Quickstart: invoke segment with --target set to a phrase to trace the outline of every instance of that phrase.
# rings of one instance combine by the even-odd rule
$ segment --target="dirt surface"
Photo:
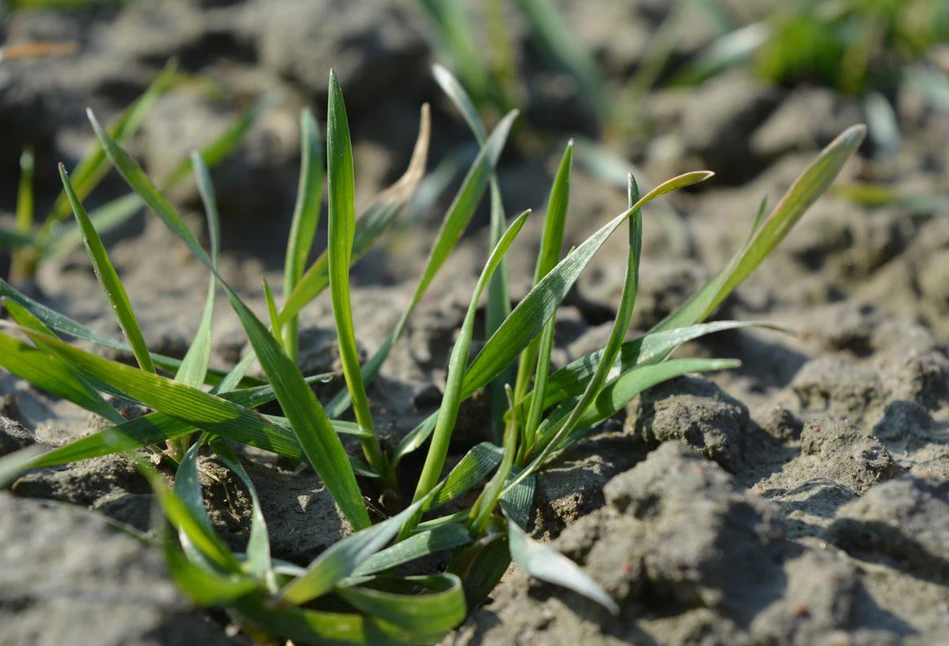
[[[531,531],[582,565],[622,607],[617,618],[579,597],[511,570],[490,601],[444,642],[452,644],[887,645],[949,644],[949,216],[896,207],[866,208],[831,193],[817,203],[780,247],[714,316],[777,322],[795,334],[752,329],[722,333],[684,347],[678,356],[738,357],[742,368],[726,373],[676,379],[644,394],[539,478]],[[120,10],[15,13],[3,27],[6,42],[77,38],[82,50],[74,58],[3,63],[0,72],[0,220],[12,223],[20,147],[30,142],[37,150],[38,205],[47,207],[57,195],[56,161],[74,162],[93,138],[82,111],[88,104],[106,120],[141,92],[168,58],[176,55],[190,78],[161,99],[130,149],[156,175],[221,130],[238,111],[266,92],[280,97],[235,156],[214,172],[224,222],[223,276],[263,314],[262,278],[277,287],[296,188],[299,109],[310,104],[323,120],[328,69],[334,66],[344,88],[355,145],[357,203],[364,204],[405,169],[424,100],[433,103],[432,166],[471,138],[432,81],[427,67],[436,57],[424,20],[412,2],[249,1],[245,2],[140,2]],[[232,642],[220,617],[195,612],[164,575],[159,552],[113,529],[105,519],[148,530],[154,503],[147,484],[124,458],[110,457],[23,476],[0,501],[0,644],[179,644]],[[768,87],[746,72],[732,72],[695,89],[651,92],[642,106],[643,131],[616,145],[653,183],[681,171],[710,168],[718,177],[670,202],[683,217],[688,245],[673,238],[660,213],[647,213],[641,287],[631,335],[646,330],[682,302],[742,244],[762,198],[776,199],[821,147],[847,126],[866,119],[860,103],[819,87]],[[487,248],[484,208],[414,316],[370,394],[383,442],[391,445],[438,406],[444,384],[446,361]],[[198,325],[207,283],[205,271],[156,219],[139,217],[106,239],[153,350],[181,357]],[[518,66],[525,73],[524,121],[554,134],[539,152],[516,140],[500,162],[499,178],[508,214],[543,206],[566,136],[593,133],[588,106],[571,83],[545,66],[521,21],[511,20]],[[317,478],[250,451],[249,467],[271,528],[274,556],[304,565],[350,529]],[[355,267],[354,319],[365,356],[375,350],[408,303],[450,191]],[[894,155],[866,144],[843,178],[885,182],[920,195],[946,195],[949,116],[929,111],[908,91],[895,98],[903,137]],[[595,259],[557,316],[555,363],[561,365],[604,344],[622,288],[625,248],[615,239]],[[616,82],[639,66],[667,2],[598,0],[594,11],[569,9],[572,22]],[[58,445],[99,428],[102,423],[1,373],[0,455],[33,442]],[[42,264],[34,288],[44,301],[108,334],[120,335],[82,250]],[[625,195],[576,165],[565,242],[575,245],[625,207]],[[242,550],[249,524],[249,497],[227,471],[207,460],[202,464],[212,520],[229,543]],[[306,373],[338,371],[331,307],[325,296],[304,310],[302,367]],[[222,298],[214,324],[214,364],[227,368],[246,350],[238,321]],[[526,294],[543,222],[533,217],[509,257],[513,296]],[[483,396],[463,410],[451,451],[456,455],[489,436]],[[182,185],[171,196],[197,228],[201,220],[195,189]],[[683,61],[711,37],[697,25],[672,58]],[[121,181],[111,176],[89,202],[123,194]],[[750,20],[759,3],[729,3]],[[334,378],[316,389],[326,399],[342,384]]]

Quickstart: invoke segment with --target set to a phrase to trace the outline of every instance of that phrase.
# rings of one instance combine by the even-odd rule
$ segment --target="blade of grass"
[[[624,285],[619,307],[606,345],[594,375],[587,384],[577,404],[564,424],[541,449],[540,453],[536,459],[536,464],[542,464],[552,445],[557,443],[560,438],[570,433],[580,420],[587,407],[599,394],[601,388],[605,382],[616,358],[619,354],[629,327],[638,291],[639,269],[642,247],[642,213],[637,208],[628,221],[629,225],[627,263]],[[640,201],[639,190],[634,178],[630,173],[628,191],[628,202],[631,208]],[[527,473],[532,472],[529,466],[521,473]],[[512,555],[514,546],[512,542]]]
[[[298,452],[297,444],[285,429],[253,411],[223,398],[134,367],[100,357],[68,344],[59,339],[24,329],[26,335],[55,349],[58,355],[83,372],[115,388],[130,398],[191,425],[237,441],[282,454]]]
[[[206,533],[213,534],[214,531],[205,508],[197,464],[197,460],[200,449],[206,439],[206,435],[202,434],[202,440],[194,443],[183,454],[176,470],[173,486],[174,493],[187,510],[194,522],[201,526]],[[187,529],[183,528],[179,531],[179,540],[183,549],[191,562],[202,562],[204,555],[191,538]]]
[[[89,110],[90,120],[109,157],[133,190],[137,192],[170,229],[184,241],[192,253],[214,273],[238,316],[281,405],[291,422],[293,430],[308,459],[344,513],[357,529],[369,525],[368,513],[348,457],[325,412],[294,363],[284,354],[273,336],[216,271],[213,263],[176,211],[158,191],[135,161],[109,137]],[[212,195],[213,188],[207,185],[206,190]]]
[[[15,232],[22,236],[32,236],[35,209],[34,188],[34,172],[35,160],[32,148],[28,147],[20,155],[20,175],[17,194]],[[11,274],[20,279],[31,277],[35,271],[36,249],[18,249],[12,254],[11,263]]]
[[[755,326],[784,331],[784,329],[758,322],[721,321],[650,333],[624,343],[610,373],[611,378],[636,367],[659,362],[684,343],[713,333]],[[554,373],[548,381],[541,408],[546,409],[571,396],[578,396],[595,372],[603,354],[602,349],[577,359]],[[524,405],[532,405],[536,391],[527,395]]]
[[[53,394],[81,406],[86,410],[101,416],[114,424],[125,422],[124,418],[87,382],[74,370],[53,354],[52,350],[44,347],[42,343],[37,343],[37,348],[46,354],[46,358],[42,358],[21,344],[13,348],[9,342],[10,337],[5,336],[0,345],[6,352],[0,356],[0,364],[12,373]],[[27,310],[15,302],[4,300],[4,304],[12,319],[21,326],[52,336],[52,332]],[[23,355],[11,355],[10,352],[23,352]]]
[[[502,261],[489,282],[487,293],[485,331],[486,338],[491,336],[511,312],[509,281],[506,261]],[[514,377],[513,371],[509,370],[500,374],[489,386],[492,434],[496,441],[503,439],[504,425],[503,417],[508,404],[504,388]],[[490,245],[493,249],[500,241],[503,235],[505,226],[504,210],[501,195],[495,179],[492,176],[490,188],[491,201],[490,222]]]
[[[487,383],[516,357],[539,332],[555,311],[590,260],[610,235],[632,215],[653,199],[672,191],[703,181],[712,175],[709,171],[698,171],[681,175],[662,184],[643,196],[634,207],[629,209],[612,220],[591,236],[565,258],[537,284],[506,320],[497,333],[490,338],[467,371],[462,396],[466,398]]]
[[[787,191],[753,237],[732,259],[725,268],[677,310],[657,325],[653,331],[666,330],[693,324],[704,320],[771,252],[812,204],[827,190],[847,161],[858,149],[866,134],[866,126],[858,125],[847,129],[825,148],[817,159],[808,166]]]
[[[573,153],[573,141],[567,145],[551,189],[538,258],[536,263],[533,283],[535,287],[556,266],[560,259],[569,200],[569,192]],[[555,312],[548,322],[549,333],[531,341],[521,355],[517,370],[514,392],[514,404],[518,404],[524,397],[530,385],[531,374],[536,372],[535,383],[541,384],[548,374],[553,341],[553,329],[556,317]],[[525,448],[533,442],[530,429],[536,426],[537,420],[528,416],[522,435]]]
[[[16,479],[24,472],[29,469],[29,465],[42,450],[42,447],[35,445],[31,445],[0,457],[0,489],[4,488]]]
[[[160,537],[163,545],[166,563],[171,577],[181,590],[199,606],[209,606],[226,604],[249,594],[259,588],[259,583],[253,579],[240,574],[222,574],[194,564],[180,550],[169,531],[163,530]]]
[[[404,540],[378,552],[365,560],[353,572],[353,576],[361,576],[379,573],[426,556],[470,543],[471,537],[468,531],[464,526],[454,523],[450,523],[439,527],[417,533]]]
[[[525,223],[530,212],[526,211],[516,218],[493,251],[482,272],[473,294],[469,308],[450,357],[445,392],[433,433],[432,442],[415,491],[414,500],[418,501],[428,494],[436,485],[444,464],[450,440],[462,399],[461,394],[472,337],[478,302],[489,280]]]
[[[508,541],[511,557],[516,564],[532,576],[550,583],[569,589],[598,603],[614,615],[618,615],[620,610],[618,605],[603,591],[601,587],[571,560],[549,547],[530,538],[513,520],[508,518]]]
[[[568,446],[582,437],[585,431],[618,412],[634,397],[648,388],[680,376],[691,373],[724,370],[737,367],[741,363],[734,360],[714,359],[671,359],[656,365],[639,366],[621,375],[606,385],[594,401],[588,406],[575,425],[576,431],[566,434],[559,433],[565,421],[577,406],[579,399],[566,402],[555,410],[545,421],[537,433],[543,445],[550,448],[545,462],[551,462]],[[543,465],[545,460],[538,456],[524,470],[534,472]],[[561,438],[554,443],[557,434]]]
[[[436,64],[432,69],[434,78],[462,115],[480,146],[484,146],[487,139],[487,131],[475,107],[467,93],[454,76],[443,67]],[[503,260],[489,284],[486,311],[485,336],[490,337],[510,313],[511,309],[509,281],[506,264]],[[490,400],[492,435],[497,443],[502,442],[504,431],[503,415],[507,405],[507,399],[505,393],[505,384],[513,380],[514,374],[509,370],[500,374],[490,385]],[[503,201],[497,182],[496,173],[492,173],[490,180],[490,197],[491,201],[490,222],[490,247],[494,248],[500,240],[505,228]]]
[[[131,347],[134,357],[143,370],[154,372],[155,366],[148,351],[144,338],[125,289],[109,258],[101,239],[89,220],[88,216],[72,187],[64,166],[60,163],[59,172],[66,194],[78,223],[82,231],[90,259],[100,284],[109,301],[118,322]]]
[[[241,566],[235,556],[211,528],[209,523],[202,522],[180,495],[170,488],[156,471],[141,460],[137,460],[136,465],[148,481],[167,518],[179,533],[186,535],[198,551],[214,565],[226,572],[238,573]]]
[[[292,293],[303,276],[308,258],[311,251],[319,221],[322,196],[323,170],[323,163],[319,130],[312,112],[305,108],[301,115],[301,166],[296,205],[295,205],[285,260],[284,273],[284,292],[285,298]],[[281,331],[283,338],[283,346],[292,360],[298,361],[298,320],[295,315],[287,318],[282,328],[273,328]]]
[[[352,253],[356,261],[369,250],[411,200],[424,174],[430,138],[430,114],[428,104],[423,104],[419,132],[410,162],[403,176],[391,186],[374,198],[357,220]],[[286,300],[280,316],[282,323],[297,315],[303,307],[319,295],[329,284],[328,254],[324,251],[304,274]]]
[[[354,169],[349,128],[342,91],[335,73],[331,69],[329,79],[329,90],[327,128],[327,174],[329,201],[328,232],[328,259],[330,288],[340,356],[345,380],[357,422],[361,428],[372,432],[372,437],[362,440],[363,451],[371,467],[385,477],[389,477],[389,466],[376,437],[368,399],[361,373],[352,315],[349,276],[355,227],[355,188]]]
[[[251,479],[238,458],[224,440],[220,438],[214,438],[209,441],[217,459],[239,478],[249,493],[252,505],[250,534],[247,545],[247,565],[250,572],[257,579],[266,583],[269,591],[276,592],[276,582],[271,574],[272,564],[267,524],[264,516],[256,489]]]
[[[396,536],[405,521],[421,507],[423,501],[418,501],[396,515],[382,522],[359,531],[332,545],[311,563],[305,574],[287,584],[277,595],[282,602],[300,605],[317,598],[329,592],[343,579],[350,576],[361,563],[380,550]]]
[[[401,594],[373,589],[364,585],[340,587],[336,592],[358,610],[369,616],[392,623],[416,634],[419,639],[436,641],[464,621],[467,611],[461,581],[453,574],[438,574],[427,576],[414,576],[395,580],[405,586],[406,592]],[[427,592],[420,595],[414,591],[420,587]]]
[[[198,330],[175,375],[175,380],[193,387],[200,387],[205,381],[211,358],[211,327],[213,319],[216,284],[216,278],[212,275],[210,279],[205,306]],[[210,178],[207,174],[207,168],[198,162],[194,167],[196,173],[202,173],[206,176],[197,182],[205,208],[208,225],[211,253],[211,262],[216,266],[219,253],[220,228],[218,211],[213,196],[205,194],[204,187],[210,185]]]
[[[489,178],[501,154],[517,112],[513,111],[501,120],[473,163],[462,185],[445,215],[411,302],[388,336],[369,360],[364,364],[362,372],[364,382],[369,383],[377,375],[393,346],[401,334],[409,318],[469,224],[489,182]],[[343,413],[349,406],[349,398],[342,394],[332,400],[328,406],[329,411],[334,417]]]
[[[418,644],[419,640],[411,632],[383,621],[353,613],[328,612],[288,607],[274,607],[267,599],[251,597],[237,600],[229,609],[237,618],[260,628],[270,635],[275,635],[299,644],[328,644],[350,646],[365,646],[369,644]]]
[[[33,462],[30,468],[55,466],[131,450],[192,434],[199,429],[183,421],[162,413],[152,413],[143,417],[123,422],[115,426],[79,439],[44,454]],[[263,428],[257,432],[247,428],[244,432],[220,434],[229,439],[273,451],[281,455],[298,460],[302,458],[303,454],[290,429],[278,424],[273,428]],[[253,408],[271,402],[275,397],[270,385],[246,390],[221,393],[221,398],[246,408]],[[339,426],[346,423],[336,421],[337,432],[342,432]]]

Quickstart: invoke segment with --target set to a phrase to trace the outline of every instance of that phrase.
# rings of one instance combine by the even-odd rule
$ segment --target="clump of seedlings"
[[[208,296],[199,329],[184,359],[176,363],[150,352],[123,287],[71,179],[61,167],[63,187],[99,279],[126,337],[118,343],[40,304],[2,281],[0,289],[12,321],[0,335],[0,365],[25,380],[107,419],[113,426],[43,454],[14,454],[0,460],[0,481],[25,471],[127,451],[150,480],[164,515],[156,529],[173,578],[196,603],[220,607],[255,639],[290,639],[295,643],[424,644],[437,642],[490,593],[512,561],[534,576],[569,588],[618,613],[617,605],[575,564],[527,535],[536,476],[644,389],[682,374],[733,368],[734,360],[671,358],[681,343],[715,332],[753,324],[733,321],[702,323],[775,247],[832,181],[864,138],[862,125],[845,130],[802,174],[770,213],[762,205],[747,239],[728,264],[681,307],[645,335],[626,341],[637,292],[645,206],[659,197],[709,178],[709,171],[690,172],[668,180],[642,195],[630,177],[628,207],[564,256],[561,252],[568,209],[573,148],[568,144],[553,183],[531,291],[514,308],[510,307],[504,259],[530,214],[522,213],[507,224],[493,172],[517,113],[508,113],[489,135],[462,86],[445,72],[437,78],[478,139],[481,149],[445,215],[408,308],[374,354],[360,365],[350,301],[350,267],[397,219],[423,173],[429,135],[428,111],[423,107],[418,144],[406,175],[356,217],[353,157],[342,90],[331,71],[325,161],[328,198],[328,250],[305,268],[317,229],[324,180],[322,147],[315,119],[305,111],[301,122],[303,159],[298,200],[287,250],[282,307],[265,284],[270,321],[261,321],[217,271],[219,217],[205,160],[196,152],[191,163],[207,214],[210,248],[205,250],[175,209],[110,133],[89,115],[106,155],[137,195],[209,270]],[[440,409],[389,449],[379,443],[366,393],[413,312],[465,230],[485,192],[490,194],[492,245],[451,353]],[[271,558],[265,515],[233,443],[253,446],[312,466],[354,530],[304,568]],[[557,309],[597,251],[618,230],[627,240],[624,290],[606,346],[552,372],[551,358]],[[346,388],[330,401],[321,403],[297,366],[299,312],[329,288]],[[236,554],[215,534],[205,509],[198,474],[200,453],[210,454],[232,471],[249,491],[253,510],[246,552]],[[226,374],[210,371],[211,324],[216,291],[223,290],[244,328],[253,351]],[[477,444],[445,473],[449,445],[463,401],[489,387],[494,441]],[[137,365],[127,365],[75,347],[63,335],[130,352]],[[400,576],[398,566],[441,553],[443,569],[418,576]],[[486,293],[488,339],[472,358],[476,311]],[[147,447],[176,466],[171,487],[139,450]],[[106,397],[111,395],[143,406],[149,413],[127,421]],[[426,451],[424,467],[407,483],[400,463],[414,451]],[[283,415],[262,415],[254,409],[276,399]],[[359,439],[360,456],[346,452],[341,434]],[[245,376],[256,361],[268,378],[261,384]]]

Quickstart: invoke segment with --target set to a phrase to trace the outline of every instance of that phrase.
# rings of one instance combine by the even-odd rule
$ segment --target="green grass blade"
[[[296,366],[283,352],[275,338],[222,278],[216,274],[243,326],[250,342],[307,457],[343,512],[357,529],[369,525],[368,513],[348,457],[325,412]],[[183,240],[194,255],[214,273],[214,264],[175,210],[155,188],[137,163],[107,135],[90,111],[90,119],[111,160],[129,184],[163,220],[167,226]]]
[[[312,112],[305,108],[301,115],[301,166],[296,204],[294,210],[285,259],[284,274],[284,293],[285,297],[291,294],[304,274],[307,260],[311,251],[319,221],[322,196],[323,172],[323,163],[319,130]],[[283,346],[292,360],[296,361],[298,357],[298,320],[296,315],[288,318],[283,328],[273,328],[280,331],[283,336]]]
[[[334,544],[320,555],[307,569],[305,574],[287,584],[278,595],[282,601],[296,605],[300,605],[317,598],[331,591],[341,580],[352,575],[353,571],[365,560],[380,550],[396,536],[404,522],[421,507],[422,502],[416,502],[398,514],[382,522],[359,531]]]
[[[372,555],[353,571],[353,576],[361,576],[379,573],[426,556],[471,543],[471,537],[467,529],[460,524],[450,523],[431,529],[419,532],[400,542]]]
[[[532,576],[550,583],[569,589],[598,603],[614,615],[619,615],[619,606],[602,589],[599,585],[587,575],[571,560],[549,547],[530,538],[513,520],[508,519],[508,538],[510,553],[514,562]]]
[[[434,489],[431,497],[425,505],[425,509],[433,509],[457,499],[463,494],[479,483],[485,478],[496,468],[503,458],[503,450],[489,443],[480,443],[471,449],[451,471],[447,477]]]
[[[276,332],[280,329],[278,308],[277,307],[275,298],[267,280],[264,277],[262,284],[272,331],[275,331],[275,339],[279,342],[286,353],[286,349],[282,345],[282,336],[279,336]]]
[[[401,334],[409,318],[468,226],[485,191],[518,112],[514,111],[501,120],[473,163],[452,203],[446,213],[418,284],[408,307],[385,340],[363,367],[363,380],[367,384],[377,375],[394,344]],[[331,401],[328,407],[333,417],[342,414],[349,406],[348,398],[340,396]]]
[[[197,332],[175,375],[175,380],[193,387],[199,387],[204,383],[210,363],[211,355],[211,328],[213,319],[216,287],[216,278],[211,275],[205,306]],[[204,204],[208,224],[212,263],[216,265],[219,252],[220,228],[218,211],[213,196],[206,188],[212,184],[206,167],[195,152],[193,161],[198,189]]]
[[[536,480],[532,475],[522,479],[517,478],[519,471],[515,471],[512,483],[504,489],[500,497],[500,502],[504,515],[511,521],[515,522],[519,527],[526,528],[530,526],[530,514],[536,487]]]
[[[655,327],[656,331],[686,326],[702,321],[769,255],[811,205],[827,190],[847,161],[858,149],[866,134],[866,126],[858,125],[847,129],[825,148],[816,160],[809,165],[790,187],[752,238],[732,259],[727,266],[684,304]]]
[[[58,355],[83,372],[115,388],[130,398],[191,425],[228,438],[281,454],[298,452],[297,442],[284,429],[251,410],[225,399],[140,369],[100,357],[70,345],[54,337],[49,337],[30,330],[23,331],[31,337],[54,348]]]
[[[474,103],[459,81],[443,66],[436,64],[432,67],[433,76],[438,84],[459,111],[471,130],[479,144],[483,146],[487,138],[487,131]]]
[[[194,564],[179,549],[169,531],[165,530],[160,532],[167,566],[172,579],[183,592],[199,606],[209,606],[226,604],[249,594],[259,588],[259,582],[246,576],[237,574],[222,574]]]
[[[579,401],[566,422],[542,449],[537,461],[542,464],[552,444],[556,444],[561,437],[570,433],[581,417],[590,402],[598,396],[601,387],[605,382],[616,358],[619,354],[631,320],[638,290],[639,270],[642,248],[642,210],[635,210],[629,220],[629,231],[626,273],[619,307],[606,345],[596,371],[587,384]],[[629,178],[628,199],[631,208],[640,201],[639,191],[632,174]]]
[[[491,254],[482,272],[473,294],[469,308],[450,356],[445,391],[432,437],[432,442],[416,488],[414,500],[418,501],[434,488],[440,476],[446,457],[451,436],[463,398],[461,394],[463,386],[479,299],[489,280],[525,223],[530,211],[525,211],[513,222]]]
[[[342,598],[366,615],[392,623],[414,633],[421,639],[435,643],[464,620],[467,612],[461,580],[452,574],[438,574],[430,576],[415,576],[395,580],[406,588],[406,592],[401,594],[373,589],[364,585],[340,587],[337,592]],[[422,588],[426,592],[420,595],[414,592],[415,588]]]
[[[428,105],[424,104],[421,111],[420,129],[409,165],[400,179],[373,199],[357,220],[352,252],[353,259],[357,260],[371,248],[411,200],[425,172],[430,136],[430,113]],[[329,284],[328,254],[324,251],[304,274],[286,300],[281,315],[282,323],[297,315],[303,307],[319,295]]]
[[[226,572],[237,573],[241,570],[239,561],[218,536],[214,532],[209,523],[203,522],[177,493],[167,485],[160,475],[150,466],[139,460],[136,465],[149,482],[161,507],[169,521],[181,535],[186,535],[188,539],[201,554],[216,566]]]
[[[667,361],[655,366],[646,366],[622,375],[603,388],[592,405],[581,418],[579,425],[588,426],[603,420],[619,411],[623,407],[635,396],[652,385],[689,373],[727,370],[740,367],[740,361],[729,359],[680,359]]]
[[[119,414],[113,409],[96,393],[91,393],[85,383],[77,379],[69,365],[55,357],[51,357],[45,352],[6,334],[0,334],[0,366],[17,376],[56,396],[76,404],[85,409],[110,419]]]
[[[327,175],[329,199],[328,234],[328,260],[331,296],[339,351],[345,379],[357,422],[361,427],[374,433],[374,425],[366,392],[361,373],[352,315],[349,276],[355,225],[355,186],[353,157],[348,123],[342,91],[335,73],[330,70],[327,127]],[[375,435],[363,443],[363,450],[371,466],[381,473],[386,473],[388,468]]]
[[[758,322],[721,321],[650,333],[624,343],[610,373],[617,375],[639,366],[654,364],[662,360],[682,344],[717,332],[752,327],[763,327],[780,330],[779,328]],[[554,373],[549,379],[544,397],[542,409],[546,409],[572,396],[578,396],[592,377],[604,354],[602,349],[579,358]],[[525,405],[532,405],[535,393],[529,393],[525,401]]]
[[[587,408],[575,426],[578,431],[562,436],[558,443],[551,442],[577,405],[579,400],[569,401],[556,409],[545,421],[538,433],[551,448],[550,459],[554,458],[561,451],[582,436],[583,432],[618,412],[634,397],[649,388],[674,378],[690,373],[725,370],[737,367],[741,363],[734,360],[712,359],[673,359],[654,365],[639,366],[624,373],[606,385],[594,401]],[[539,455],[524,471],[533,471],[542,466],[543,461]]]
[[[679,176],[660,185],[648,193],[632,208],[619,215],[591,236],[565,258],[537,284],[506,320],[500,329],[488,341],[467,371],[462,396],[467,397],[490,381],[519,354],[538,333],[553,314],[592,257],[613,232],[646,203],[669,192],[694,184],[711,176],[708,171],[698,171]]]
[[[506,427],[503,455],[502,460],[497,470],[476,501],[469,515],[469,528],[474,535],[480,535],[486,530],[504,486],[514,466],[518,448],[517,427],[513,424]],[[512,394],[509,388],[508,395]]]
[[[162,413],[151,413],[143,417],[123,422],[116,426],[82,438],[43,454],[33,462],[31,468],[55,466],[131,450],[192,434],[199,429],[186,422]],[[298,460],[302,458],[303,454],[291,431],[278,425],[257,430],[229,427],[223,437],[273,451],[281,455]],[[221,393],[221,398],[246,408],[253,408],[271,402],[275,396],[270,385],[246,390]]]
[[[489,337],[496,331],[511,312],[510,288],[506,261],[502,261],[488,284],[485,320],[485,336]],[[515,378],[511,369],[501,373],[489,386],[492,434],[497,442],[503,438],[504,428],[504,414],[507,407],[507,399],[504,387]],[[501,195],[495,178],[492,177],[490,185],[491,204],[490,219],[490,247],[495,247],[500,241],[503,235],[505,226],[504,210]]]
[[[31,237],[33,227],[35,207],[34,186],[34,172],[35,160],[32,148],[27,147],[20,155],[20,175],[17,194],[15,229],[16,233],[22,236]],[[31,277],[35,269],[35,250],[18,250],[12,255],[11,264],[11,274],[24,278]]]
[[[479,541],[458,553],[453,558],[449,570],[462,578],[466,601],[472,607],[476,607],[484,602],[495,588],[507,570],[511,562],[507,537],[504,533],[496,533]]]
[[[468,94],[454,76],[443,67],[437,64],[433,68],[433,75],[439,85],[460,112],[471,130],[480,146],[484,146],[487,138],[487,131]],[[486,337],[490,337],[511,312],[509,281],[506,264],[502,262],[489,284],[486,308]],[[513,379],[514,375],[508,370],[508,374],[502,373],[490,386],[490,399],[492,434],[496,442],[500,443],[503,437],[504,429],[503,417],[507,404],[504,385]],[[503,202],[495,173],[490,180],[490,245],[492,249],[500,242],[505,226]]]
[[[267,599],[250,597],[231,605],[229,609],[239,619],[254,625],[268,634],[291,640],[299,644],[331,644],[335,646],[364,646],[371,645],[416,644],[420,643],[411,632],[383,621],[353,613],[327,612],[288,607],[274,607]]]
[[[573,153],[573,141],[567,145],[551,189],[541,242],[540,250],[536,264],[533,284],[537,285],[556,266],[560,259],[569,200],[569,192]],[[548,374],[553,341],[553,329],[556,313],[546,322],[550,332],[539,339],[533,340],[521,354],[514,391],[514,403],[519,403],[527,392],[531,374],[535,372],[535,381],[543,392],[543,382]],[[536,419],[528,416],[524,431],[524,441],[527,446],[533,443],[532,434],[539,420],[539,411],[534,411]]]
[[[175,494],[186,508],[194,522],[202,526],[203,530],[207,533],[213,534],[214,532],[204,504],[203,495],[198,470],[197,462],[198,454],[206,436],[202,433],[202,440],[194,443],[183,453],[176,470],[173,488]],[[179,540],[190,561],[195,562],[202,562],[204,555],[191,539],[187,531],[183,529],[179,532]]]
[[[74,370],[65,364],[41,343],[36,343],[39,349],[46,352],[47,359],[43,359],[31,352],[26,352],[30,357],[16,356],[0,356],[0,364],[18,376],[54,394],[79,405],[91,412],[99,415],[115,424],[125,422],[124,418],[87,382]],[[53,334],[41,321],[16,302],[4,300],[4,304],[12,319],[19,325],[48,335]],[[72,374],[71,381],[68,374]]]
[[[78,198],[73,190],[64,166],[60,163],[59,172],[66,194],[83,234],[90,258],[101,286],[110,303],[122,330],[128,340],[138,364],[145,370],[154,372],[155,368],[137,320],[125,290],[110,260],[103,244]]]
[[[255,486],[237,456],[222,438],[213,438],[210,442],[211,447],[218,459],[239,478],[249,493],[252,505],[250,534],[247,546],[247,563],[250,573],[260,581],[265,581],[271,589],[275,591],[276,583],[271,578],[272,563],[267,525]]]

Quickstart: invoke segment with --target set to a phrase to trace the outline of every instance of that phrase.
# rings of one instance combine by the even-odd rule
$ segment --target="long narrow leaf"
[[[363,586],[352,586],[340,587],[337,593],[354,607],[369,616],[389,622],[417,634],[421,638],[436,641],[464,621],[467,612],[461,580],[450,574],[437,575],[408,577],[396,581],[406,584],[407,592],[402,594],[382,591]],[[425,589],[426,593],[421,595],[413,593],[416,586]]]
[[[307,259],[311,251],[319,221],[322,194],[323,168],[321,146],[318,127],[311,111],[305,108],[301,115],[301,165],[297,197],[293,215],[285,259],[284,272],[284,292],[285,298],[293,292],[303,275]],[[283,346],[292,360],[296,361],[298,357],[298,321],[296,315],[287,319],[281,331],[283,338]]]
[[[421,507],[421,501],[413,504],[395,516],[373,526],[364,529],[336,543],[320,555],[307,569],[306,573],[288,584],[280,591],[279,596],[283,601],[299,605],[323,595],[330,591],[343,579],[351,575],[356,568],[368,558],[380,550],[394,538],[405,521]]]
[[[709,171],[697,171],[676,177],[655,188],[639,200],[636,205],[615,218],[591,236],[558,264],[519,304],[497,332],[491,337],[468,369],[463,390],[463,397],[470,396],[473,392],[487,383],[514,359],[540,331],[594,255],[610,235],[632,215],[650,201],[672,191],[703,181],[712,175]]]
[[[596,371],[587,384],[582,395],[567,421],[550,439],[550,443],[543,447],[536,461],[542,465],[551,444],[555,444],[563,436],[569,434],[580,419],[588,404],[597,397],[612,368],[614,361],[619,354],[630,323],[638,291],[639,269],[642,247],[642,211],[635,211],[629,221],[629,232],[626,273],[619,307],[606,345]],[[639,191],[632,174],[629,178],[628,200],[631,207],[639,201]]]
[[[404,329],[411,315],[469,224],[486,189],[491,175],[503,149],[517,112],[513,111],[500,121],[472,165],[462,185],[446,213],[418,284],[409,305],[388,336],[369,360],[364,365],[362,371],[364,381],[368,383],[377,375],[392,348]],[[333,416],[338,416],[348,408],[349,402],[347,397],[340,396],[331,401],[328,407]]]
[[[529,574],[544,581],[567,588],[598,603],[615,615],[619,615],[619,606],[602,589],[571,560],[549,547],[530,538],[512,519],[508,520],[508,537],[510,553],[514,562]]]
[[[352,572],[354,576],[361,576],[379,573],[423,557],[470,543],[471,537],[467,529],[459,524],[452,523],[414,534],[408,538],[377,553],[368,558]]]
[[[373,199],[357,220],[352,252],[353,259],[357,260],[368,251],[388,228],[412,198],[424,174],[430,138],[430,113],[428,105],[424,104],[421,111],[421,118],[418,136],[409,165],[400,179]],[[281,313],[281,322],[284,323],[299,313],[305,305],[318,296],[329,284],[328,256],[325,250],[299,280],[292,292],[288,295]]]
[[[433,489],[441,473],[446,457],[451,436],[462,400],[461,393],[465,377],[466,365],[470,348],[478,302],[489,280],[525,223],[530,212],[526,211],[515,219],[491,254],[483,270],[476,286],[465,318],[450,357],[445,392],[433,433],[432,442],[416,488],[414,500],[419,500]]]
[[[677,310],[657,325],[653,331],[667,330],[697,323],[705,319],[771,252],[812,204],[827,190],[847,161],[858,149],[866,134],[866,126],[856,125],[847,129],[825,148],[817,159],[809,165],[795,181],[775,207],[754,236],[732,259],[725,268]]]
[[[368,512],[358,487],[350,461],[325,412],[296,366],[283,352],[275,338],[222,278],[216,274],[217,279],[224,289],[233,308],[238,315],[257,356],[297,437],[309,460],[348,519],[359,529],[369,524]],[[110,158],[129,184],[185,243],[195,256],[204,263],[212,272],[216,272],[213,263],[176,211],[154,187],[140,167],[103,131],[90,111],[90,119]]]
[[[333,311],[341,361],[346,384],[352,403],[357,423],[365,430],[372,432],[372,436],[363,441],[363,450],[370,465],[380,473],[386,473],[388,468],[374,433],[374,425],[361,372],[352,314],[349,276],[355,227],[355,188],[354,167],[349,129],[342,91],[335,73],[330,70],[327,127],[327,173],[329,200],[328,247],[328,262]]]
[[[128,340],[138,364],[145,370],[155,372],[155,367],[149,353],[139,325],[126,292],[110,260],[102,242],[71,185],[64,166],[59,164],[59,172],[66,194],[82,232],[97,278],[108,299],[123,332]]]

